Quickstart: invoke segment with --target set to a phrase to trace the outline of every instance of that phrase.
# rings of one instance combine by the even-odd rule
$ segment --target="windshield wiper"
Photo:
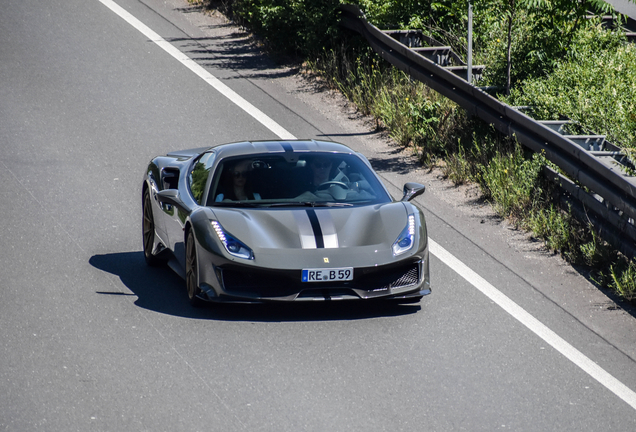
[[[282,202],[270,204],[270,207],[347,207],[354,205],[349,203],[331,202],[325,202],[305,201],[297,202]]]
[[[222,201],[220,202],[215,202],[213,206],[226,207],[259,207],[263,205],[255,202],[239,201]]]
[[[313,207],[315,206],[315,202],[309,201],[304,201],[300,202],[296,201],[291,201],[293,202],[283,202],[273,203],[269,204],[269,207]]]
[[[314,207],[350,207],[354,205],[350,203],[338,202],[316,202],[315,204],[314,202]]]

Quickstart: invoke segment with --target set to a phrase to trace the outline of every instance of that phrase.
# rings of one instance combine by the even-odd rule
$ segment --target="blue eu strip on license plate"
[[[353,280],[353,267],[348,267],[346,268],[327,268],[307,269],[303,269],[301,278],[302,282],[314,282],[337,281],[346,281]]]

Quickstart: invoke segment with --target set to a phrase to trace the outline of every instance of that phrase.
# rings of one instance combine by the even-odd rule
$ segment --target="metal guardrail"
[[[445,46],[440,42],[431,37],[424,35],[420,30],[383,30],[382,32],[386,34],[437,64],[443,67],[447,70],[466,80],[467,74],[467,65],[459,55],[454,52],[450,46]],[[484,65],[472,65],[472,73],[475,81],[479,80],[484,69]],[[423,43],[429,46],[422,46]]]
[[[394,66],[460,105],[471,115],[476,116],[495,127],[500,132],[515,138],[523,145],[538,153],[543,153],[547,159],[557,165],[568,178],[551,170],[546,171],[549,178],[559,184],[568,195],[564,200],[575,204],[573,211],[586,222],[592,223],[603,238],[627,256],[636,257],[636,178],[628,173],[634,171],[634,166],[620,148],[606,141],[604,136],[592,135],[567,135],[564,127],[567,122],[537,121],[517,109],[499,101],[455,74],[441,64],[437,64],[411,42],[401,43],[400,39],[418,30],[396,31],[383,31],[369,23],[360,9],[352,5],[341,5],[341,25],[364,36],[376,53]]]

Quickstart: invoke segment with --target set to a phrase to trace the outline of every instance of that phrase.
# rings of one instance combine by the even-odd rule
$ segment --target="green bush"
[[[412,81],[407,75],[366,52],[354,52],[355,59],[350,59],[350,54],[343,50],[336,51],[331,50],[313,62],[309,62],[310,67],[329,76],[329,81],[354,103],[363,114],[374,116],[378,122],[378,126],[386,128],[393,139],[400,145],[414,147],[423,153],[440,155],[444,146],[441,139],[445,135],[440,131],[446,124],[451,113],[456,110],[456,105],[444,98],[421,83]]]
[[[608,285],[622,296],[630,300],[636,300],[636,261],[632,260],[630,261],[612,265],[610,269],[611,279]]]
[[[359,5],[370,22],[382,29],[421,29],[424,34],[450,46],[461,55],[465,56],[467,45],[466,25],[467,21],[468,1],[464,0],[379,0],[361,0],[357,1],[346,1],[346,3],[355,3]],[[476,19],[475,28],[475,40],[483,40],[480,36],[484,27],[479,15]]]
[[[525,158],[523,149],[518,144],[513,152],[505,154],[497,152],[490,162],[482,168],[481,181],[484,191],[492,200],[496,210],[503,217],[515,220],[523,220],[536,205],[537,200],[541,198],[543,192],[540,186],[540,173],[546,162],[542,155],[533,154],[531,158]]]
[[[576,262],[579,260],[579,247],[580,241],[578,241],[579,234],[576,229],[577,225],[571,213],[564,211],[554,204],[550,204],[545,207],[537,208],[527,219],[525,223],[528,228],[532,231],[534,235],[541,239],[545,242],[546,248],[554,252],[560,252],[563,256],[571,261]]]
[[[524,81],[523,85],[513,91],[507,101],[510,105],[527,105],[532,107],[534,117],[541,119],[557,119],[564,116],[576,121],[592,132],[607,135],[609,140],[617,144],[622,143],[625,147],[636,148],[636,46],[625,42],[622,35],[605,31],[598,26],[581,31],[577,35],[576,48],[563,60],[558,62],[553,72],[548,76]]]
[[[336,8],[340,5],[340,0],[229,0],[229,11],[244,25],[266,40],[269,47],[276,52],[304,57],[321,51],[324,47],[332,47],[339,34],[338,19]]]

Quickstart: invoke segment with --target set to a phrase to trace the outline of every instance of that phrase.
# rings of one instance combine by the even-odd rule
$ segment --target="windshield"
[[[226,158],[217,165],[207,200],[207,206],[253,207],[319,206],[348,206],[373,204],[391,202],[392,200],[366,163],[354,154],[348,154],[308,152],[301,154],[294,154],[293,161],[289,156],[268,154]]]

